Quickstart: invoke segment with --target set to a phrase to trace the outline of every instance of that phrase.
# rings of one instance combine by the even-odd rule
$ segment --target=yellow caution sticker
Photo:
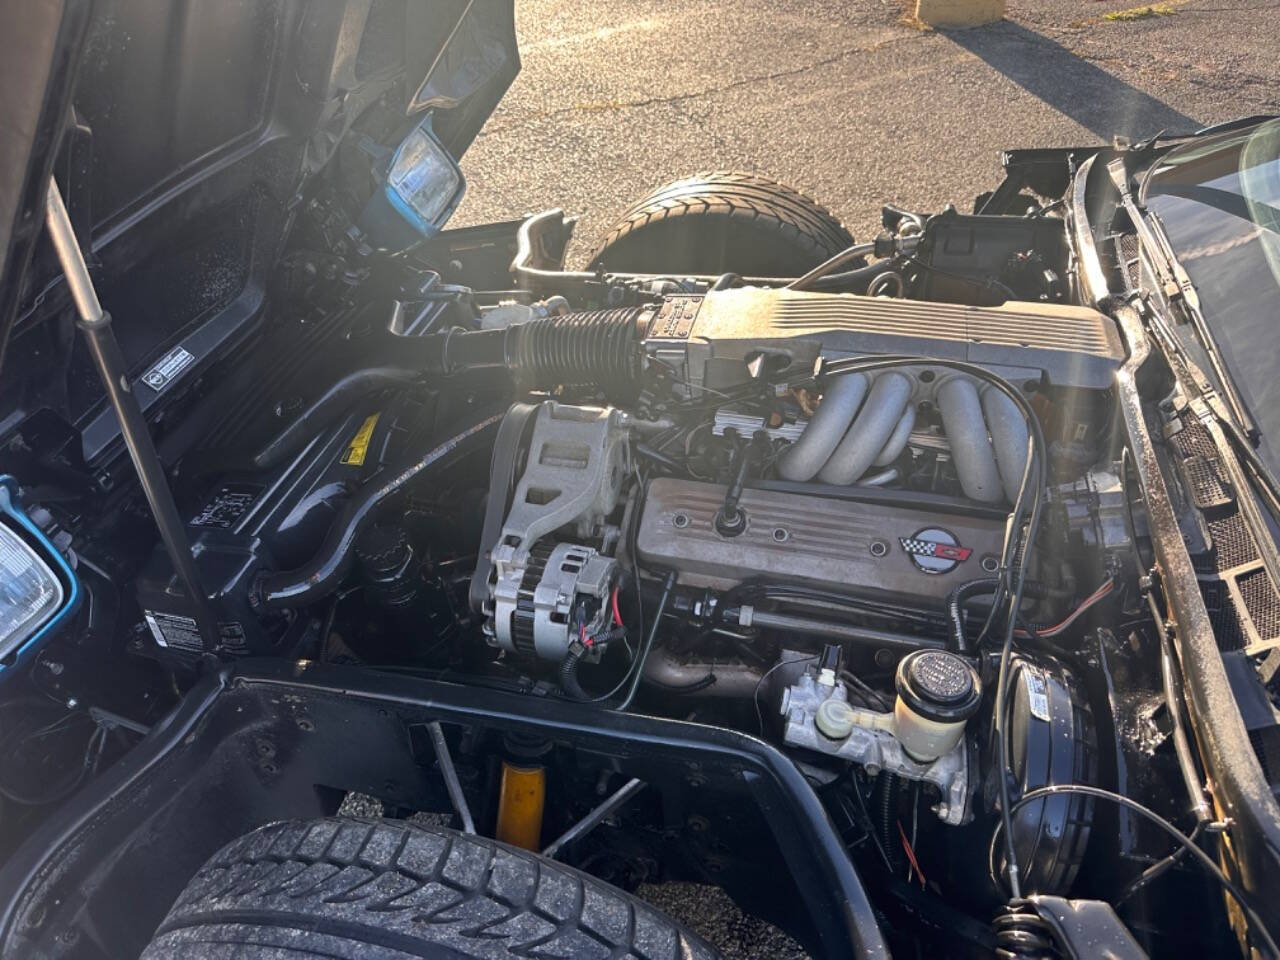
[[[346,452],[339,462],[344,465],[362,466],[366,459],[371,438],[381,413],[374,413],[365,420],[353,438]]]

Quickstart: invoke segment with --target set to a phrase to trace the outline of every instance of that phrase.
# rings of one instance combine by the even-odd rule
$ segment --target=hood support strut
[[[188,539],[139,403],[129,384],[126,367],[111,325],[111,316],[102,309],[56,182],[50,177],[46,208],[46,225],[60,262],[78,314],[78,325],[84,336],[109,400],[119,420],[123,437],[171,562],[190,601],[206,656],[213,655],[218,642],[218,630],[199,580]]]

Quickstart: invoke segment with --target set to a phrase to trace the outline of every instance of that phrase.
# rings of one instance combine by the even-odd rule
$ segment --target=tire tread
[[[627,209],[590,255],[590,268],[600,267],[610,250],[634,235],[658,222],[690,217],[717,217],[733,222],[762,224],[785,237],[819,262],[852,245],[853,238],[837,218],[824,207],[797,190],[760,175],[734,171],[707,171],[672,181],[659,187]]]
[[[486,838],[460,834],[445,828],[402,821],[334,818],[273,823],[227,845],[206,863],[176,901],[142,960],[198,956],[266,958],[310,947],[317,956],[344,957],[342,944],[350,944],[350,957],[434,957],[521,958],[563,956],[617,960],[717,960],[719,954],[698,937],[635,898],[577,870]],[[191,953],[214,943],[236,949]]]

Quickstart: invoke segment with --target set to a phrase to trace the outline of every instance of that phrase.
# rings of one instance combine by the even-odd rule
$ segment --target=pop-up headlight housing
[[[16,502],[17,484],[9,477],[0,477],[0,668],[11,664],[17,656],[57,626],[73,611],[78,599],[78,591],[73,573],[62,556]]]
[[[429,116],[411,130],[394,152],[382,187],[370,199],[361,218],[361,227],[376,246],[392,251],[404,250],[435,235],[453,213],[465,192],[465,181],[458,164],[432,133]]]

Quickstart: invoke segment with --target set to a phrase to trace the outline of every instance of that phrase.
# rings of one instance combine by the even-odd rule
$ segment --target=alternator
[[[609,629],[611,610],[609,599],[617,574],[617,560],[600,555],[595,549],[576,544],[542,541],[532,550],[517,590],[514,607],[500,596],[495,605],[494,625],[498,641],[505,647],[524,653],[535,653],[547,659],[562,660],[570,642],[580,635],[596,636]],[[509,586],[500,579],[499,588]]]
[[[608,627],[609,596],[617,580],[617,561],[600,550],[617,539],[606,520],[619,504],[623,483],[631,469],[628,440],[634,421],[620,409],[565,405],[547,400],[535,409],[524,472],[516,486],[502,527],[480,569],[486,573],[486,632],[492,643],[514,652],[530,653],[557,662],[584,630],[591,636]],[[572,525],[575,542],[558,542],[547,535]],[[500,456],[514,451],[495,450],[495,464]]]

